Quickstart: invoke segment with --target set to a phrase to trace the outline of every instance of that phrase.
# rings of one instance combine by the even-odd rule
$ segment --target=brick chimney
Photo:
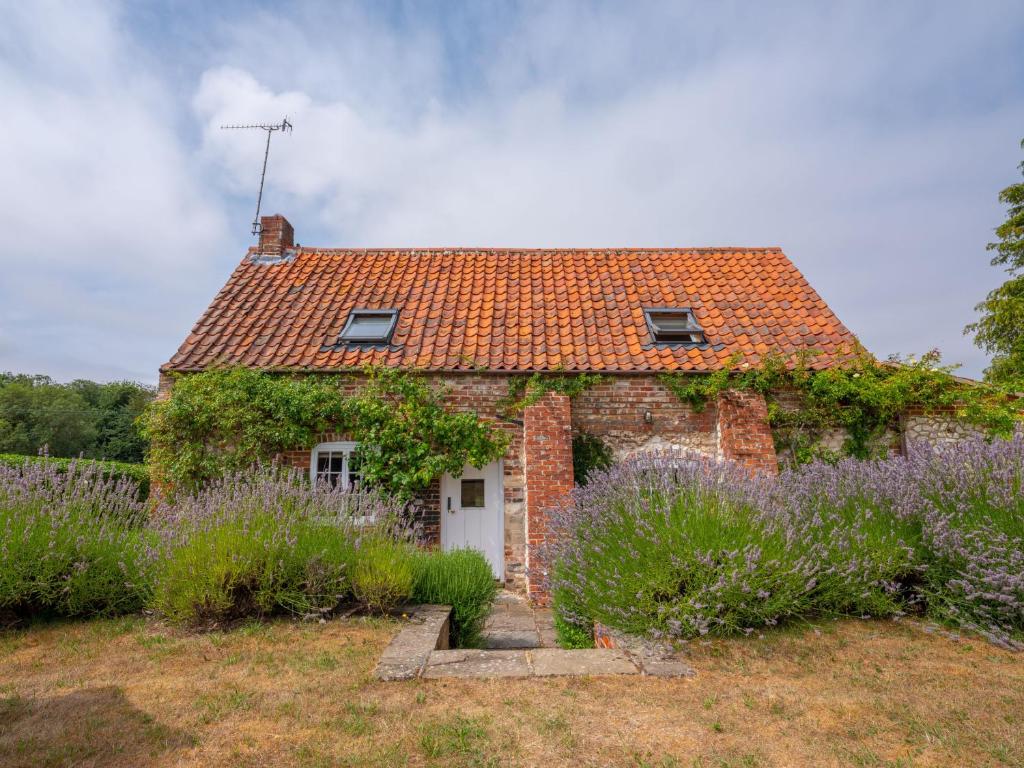
[[[268,216],[262,216],[260,220],[261,228],[259,244],[259,253],[264,256],[281,257],[285,249],[294,247],[294,229],[285,217],[279,214]]]

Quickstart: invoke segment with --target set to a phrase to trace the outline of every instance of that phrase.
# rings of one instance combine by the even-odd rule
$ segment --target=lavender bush
[[[911,452],[907,460],[908,472],[919,494],[926,566],[924,592],[932,615],[980,632],[997,644],[1024,651],[1024,436],[1008,441],[975,441],[936,451],[921,447]]]
[[[179,498],[156,513],[156,541],[149,553],[154,579],[153,607],[172,620],[192,624],[204,624],[283,611],[307,614],[330,610],[351,593],[351,576],[359,548],[394,536],[391,529],[401,510],[400,504],[376,493],[349,492],[322,485],[312,488],[302,475],[273,468],[227,476],[191,497]]]
[[[597,475],[554,515],[558,541],[547,554],[554,564],[552,586],[560,619],[585,628],[593,619],[628,632],[689,637],[702,634],[746,632],[792,618],[842,614],[888,616],[916,608],[975,630],[1008,647],[1020,647],[1024,626],[1024,503],[1021,492],[1024,475],[1024,438],[1009,441],[973,442],[939,450],[917,449],[906,458],[807,465],[774,478],[756,477],[733,465],[681,454],[639,457]]]
[[[126,478],[104,477],[103,470],[94,463],[73,461],[60,469],[50,463],[26,461],[19,466],[0,465],[0,613],[19,617],[44,614],[66,615],[109,614],[137,610],[143,603],[147,590],[143,567],[142,505],[138,500],[138,486]]]
[[[782,473],[778,478],[766,481],[772,486],[767,502],[759,512],[772,528],[783,532],[789,546],[803,553],[813,585],[808,597],[811,613],[886,616],[901,613],[918,599],[912,587],[919,582],[923,568],[919,558],[921,534],[917,488],[906,481],[906,468],[903,460],[867,461],[850,458],[837,463],[816,462]]]

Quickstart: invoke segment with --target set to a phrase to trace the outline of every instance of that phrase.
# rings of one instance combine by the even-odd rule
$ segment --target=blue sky
[[[152,380],[245,251],[262,156],[262,136],[219,131],[222,122],[273,121],[288,113],[296,131],[274,140],[264,210],[286,214],[304,245],[686,246],[781,245],[854,333],[876,354],[920,353],[936,346],[972,376],[981,373],[986,359],[961,332],[978,300],[1002,279],[983,248],[1004,216],[995,195],[1017,179],[1024,125],[1024,6],[1018,2],[682,3],[198,3],[0,2],[0,92],[5,104],[0,144],[0,368],[69,377]]]

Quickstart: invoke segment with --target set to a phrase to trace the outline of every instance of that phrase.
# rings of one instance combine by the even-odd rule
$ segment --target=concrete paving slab
[[[498,650],[456,649],[458,650],[435,651],[430,655],[422,676],[433,679],[446,677],[467,678],[526,677],[532,674],[525,650]]]
[[[539,647],[541,643],[533,608],[523,596],[505,590],[498,595],[487,618],[482,634],[483,647],[490,649],[526,649]]]
[[[558,648],[557,636],[554,625],[553,614],[552,609],[539,608],[535,612],[535,619],[541,648]]]
[[[569,650],[554,648],[545,648],[529,651],[535,676],[588,675],[604,675],[639,674],[639,669],[623,651],[600,649],[583,649]]]
[[[408,661],[388,662],[382,660],[378,664],[374,673],[377,679],[386,682],[408,680],[418,677],[422,669],[422,665],[416,661],[406,662]]]
[[[436,649],[449,647],[449,620],[451,609],[447,606],[423,605],[410,609],[410,617],[405,625],[384,650],[375,670],[376,678],[387,681],[411,679],[418,676],[426,664],[431,652]]]

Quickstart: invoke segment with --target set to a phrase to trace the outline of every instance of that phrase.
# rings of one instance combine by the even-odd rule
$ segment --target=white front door
[[[490,563],[496,579],[504,579],[504,498],[502,461],[497,461],[479,469],[469,466],[465,468],[461,477],[443,476],[441,483],[441,528],[443,549],[448,550],[467,547],[481,551]]]

